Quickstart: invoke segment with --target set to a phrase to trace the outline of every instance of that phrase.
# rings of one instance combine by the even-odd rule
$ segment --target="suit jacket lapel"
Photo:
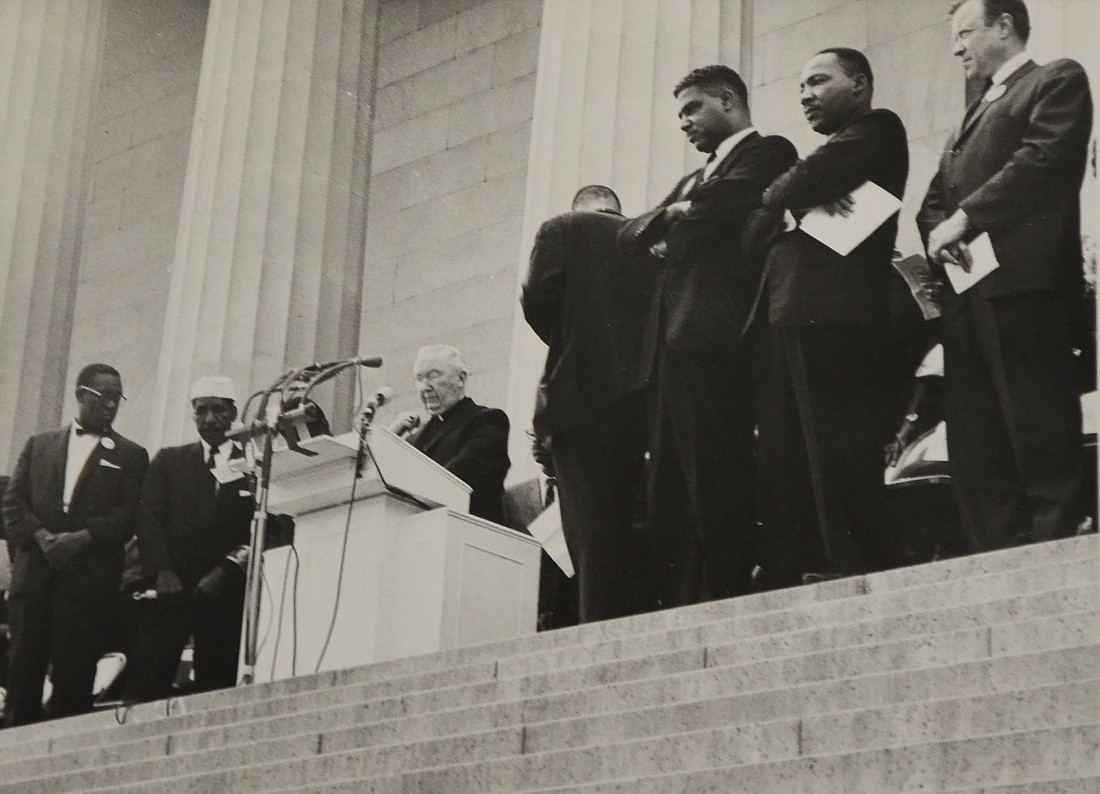
[[[1003,98],[1004,94],[1011,90],[1016,82],[1038,66],[1034,61],[1028,61],[1007,78],[1002,84],[1005,89],[998,98],[991,101],[985,101],[984,96],[976,101],[976,106],[972,105],[968,110],[961,129],[955,144],[956,150],[975,127],[978,122],[993,103]]]
[[[704,169],[701,168],[682,180],[681,186],[678,191],[678,200],[684,200],[691,192],[695,187],[703,181],[703,173]]]
[[[51,442],[51,453],[53,457],[56,487],[56,491],[59,502],[63,499],[69,437],[71,432],[71,425],[66,426],[54,433]]]
[[[728,154],[718,164],[712,173],[710,179],[728,174],[751,147],[750,143],[760,139],[761,135],[757,132],[753,132],[738,142]]]

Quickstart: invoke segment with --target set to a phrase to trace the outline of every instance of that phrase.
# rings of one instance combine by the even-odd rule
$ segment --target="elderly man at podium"
[[[465,395],[468,373],[467,366],[460,352],[450,345],[434,344],[424,346],[418,351],[414,364],[414,378],[421,401],[432,417],[420,428],[420,417],[415,412],[406,412],[398,416],[390,426],[391,431],[406,438],[414,447],[471,486],[470,514],[503,524],[503,482],[510,465],[507,449],[510,420],[502,410],[479,405]]]
[[[189,396],[199,439],[191,444],[160,449],[150,465],[142,490],[137,535],[145,574],[152,579],[157,598],[146,605],[141,634],[124,699],[142,701],[170,696],[180,658],[189,636],[193,636],[195,692],[235,686],[236,682],[247,562],[254,506],[253,495],[244,474],[230,462],[245,456],[240,446],[226,436],[237,416],[234,383],[227,377],[203,377],[194,383]],[[289,516],[269,521],[268,548],[286,543],[293,523]]]

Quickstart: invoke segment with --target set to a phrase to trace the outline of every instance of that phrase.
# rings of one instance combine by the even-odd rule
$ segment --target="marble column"
[[[92,102],[102,53],[104,10],[103,0],[5,0],[0,6],[0,277],[0,405],[0,472],[9,472],[26,438],[33,432],[59,424],[66,387],[65,379],[88,170],[86,156]]]
[[[355,355],[357,348],[375,63],[377,0],[211,0],[191,144],[153,404],[150,449],[192,436],[185,404],[192,378],[217,373],[233,376],[240,391],[259,389],[290,366]],[[346,383],[337,389],[333,413],[338,429],[350,410],[350,387]]]
[[[638,215],[661,199],[684,173],[700,164],[701,156],[687,144],[677,122],[677,109],[672,91],[677,81],[694,67],[721,62],[736,67],[751,86],[751,24],[741,0],[551,0],[544,4],[524,218],[521,256],[526,258],[539,225],[549,217],[568,210],[574,192],[584,184],[599,183],[612,187],[620,196],[626,215]],[[521,481],[536,472],[524,429],[530,426],[535,394],[546,351],[517,310],[514,326],[507,410],[512,421],[510,481]],[[527,267],[520,267],[521,281]]]

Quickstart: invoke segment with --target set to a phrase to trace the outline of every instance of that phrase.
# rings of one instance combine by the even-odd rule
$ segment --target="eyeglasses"
[[[102,392],[87,386],[80,386],[78,390],[83,390],[97,397],[102,400],[107,401],[109,400],[119,404],[127,399],[122,392]]]

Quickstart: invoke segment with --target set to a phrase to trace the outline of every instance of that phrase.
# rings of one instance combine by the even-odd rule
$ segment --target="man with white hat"
[[[199,441],[160,450],[152,461],[143,486],[137,534],[145,574],[153,580],[157,598],[148,604],[124,699],[148,700],[169,697],[181,654],[189,636],[194,636],[195,691],[202,691],[235,686],[244,598],[246,560],[254,502],[245,476],[231,468],[230,461],[244,456],[242,448],[226,436],[237,416],[235,387],[229,377],[201,377],[191,387],[190,398]]]

